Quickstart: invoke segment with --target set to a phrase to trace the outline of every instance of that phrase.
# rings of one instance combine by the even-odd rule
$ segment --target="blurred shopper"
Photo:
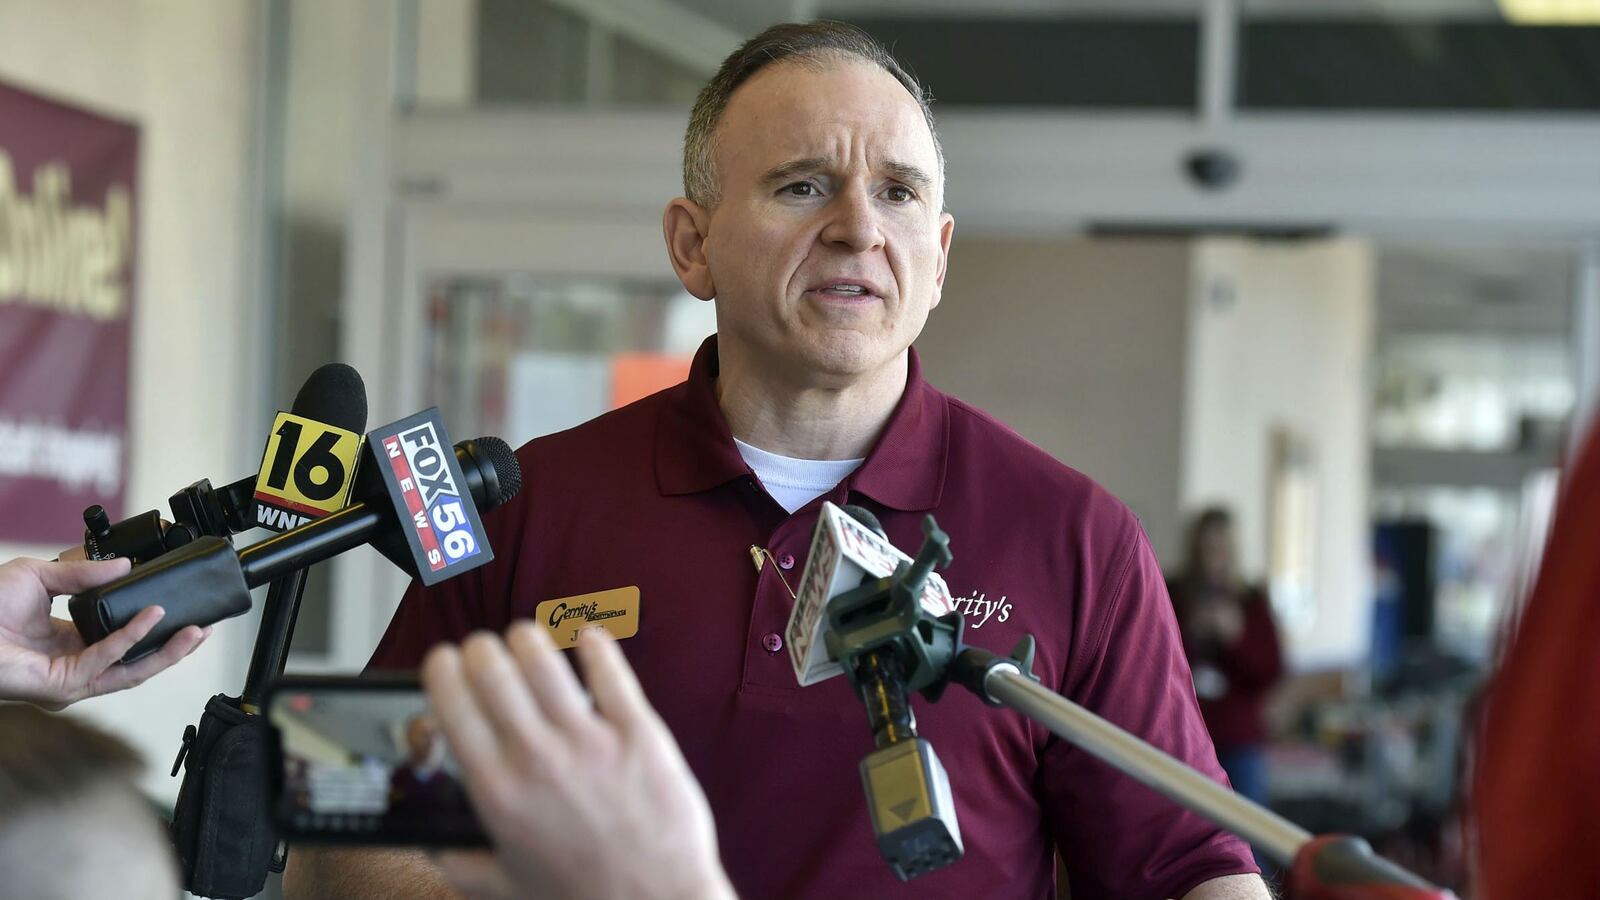
[[[51,562],[20,557],[0,565],[0,700],[24,700],[55,711],[82,699],[129,688],[170,667],[194,651],[212,630],[191,625],[175,633],[160,650],[126,666],[117,662],[160,621],[165,612],[159,606],[143,609],[127,625],[93,645],[85,645],[72,622],[50,616],[52,597],[100,586],[129,572],[129,562],[123,558],[104,561],[66,560]]]
[[[1600,803],[1600,650],[1600,435],[1598,430],[1568,473],[1534,590],[1522,613],[1500,669],[1489,686],[1479,747],[1474,808],[1477,820],[1479,867],[1476,896],[1484,900],[1506,900],[1523,897],[1600,898]]]
[[[1283,672],[1280,646],[1268,599],[1263,589],[1245,583],[1239,573],[1234,522],[1228,510],[1213,507],[1202,511],[1191,524],[1184,567],[1169,583],[1202,714],[1216,748],[1217,755],[1236,792],[1259,803],[1267,802],[1264,705]]]
[[[53,715],[27,705],[0,706],[0,896],[30,900],[82,900],[86,898],[118,898],[122,900],[166,900],[180,896],[179,882],[169,840],[153,810],[134,785],[141,763],[135,752],[120,740],[64,716]]]

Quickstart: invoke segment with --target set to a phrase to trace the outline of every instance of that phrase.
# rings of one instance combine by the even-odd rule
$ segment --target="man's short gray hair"
[[[938,160],[938,177],[942,187],[944,160],[927,91],[877,40],[853,25],[827,20],[806,23],[777,24],[756,35],[725,59],[718,71],[699,93],[690,115],[684,141],[683,186],[686,198],[707,209],[714,207],[720,198],[714,156],[717,127],[735,90],[769,64],[787,60],[819,67],[840,60],[861,60],[878,66],[896,78],[917,102],[926,119]]]

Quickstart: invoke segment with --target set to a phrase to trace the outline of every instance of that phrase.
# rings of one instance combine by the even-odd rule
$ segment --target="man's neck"
[[[876,371],[835,386],[795,383],[757,371],[757,367],[746,365],[738,354],[720,353],[717,398],[734,438],[771,453],[802,459],[857,459],[865,457],[892,415],[906,387],[909,368],[908,351]]]

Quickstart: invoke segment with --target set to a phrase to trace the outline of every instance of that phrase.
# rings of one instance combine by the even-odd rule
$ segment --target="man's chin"
[[[822,337],[809,347],[801,364],[808,370],[822,377],[851,382],[878,372],[901,356],[907,348],[853,332]]]

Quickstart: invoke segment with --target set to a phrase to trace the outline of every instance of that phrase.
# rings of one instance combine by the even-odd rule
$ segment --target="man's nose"
[[[836,196],[828,211],[830,217],[820,236],[824,242],[844,246],[854,252],[866,252],[881,247],[884,242],[883,232],[871,198],[864,190],[848,190]]]

